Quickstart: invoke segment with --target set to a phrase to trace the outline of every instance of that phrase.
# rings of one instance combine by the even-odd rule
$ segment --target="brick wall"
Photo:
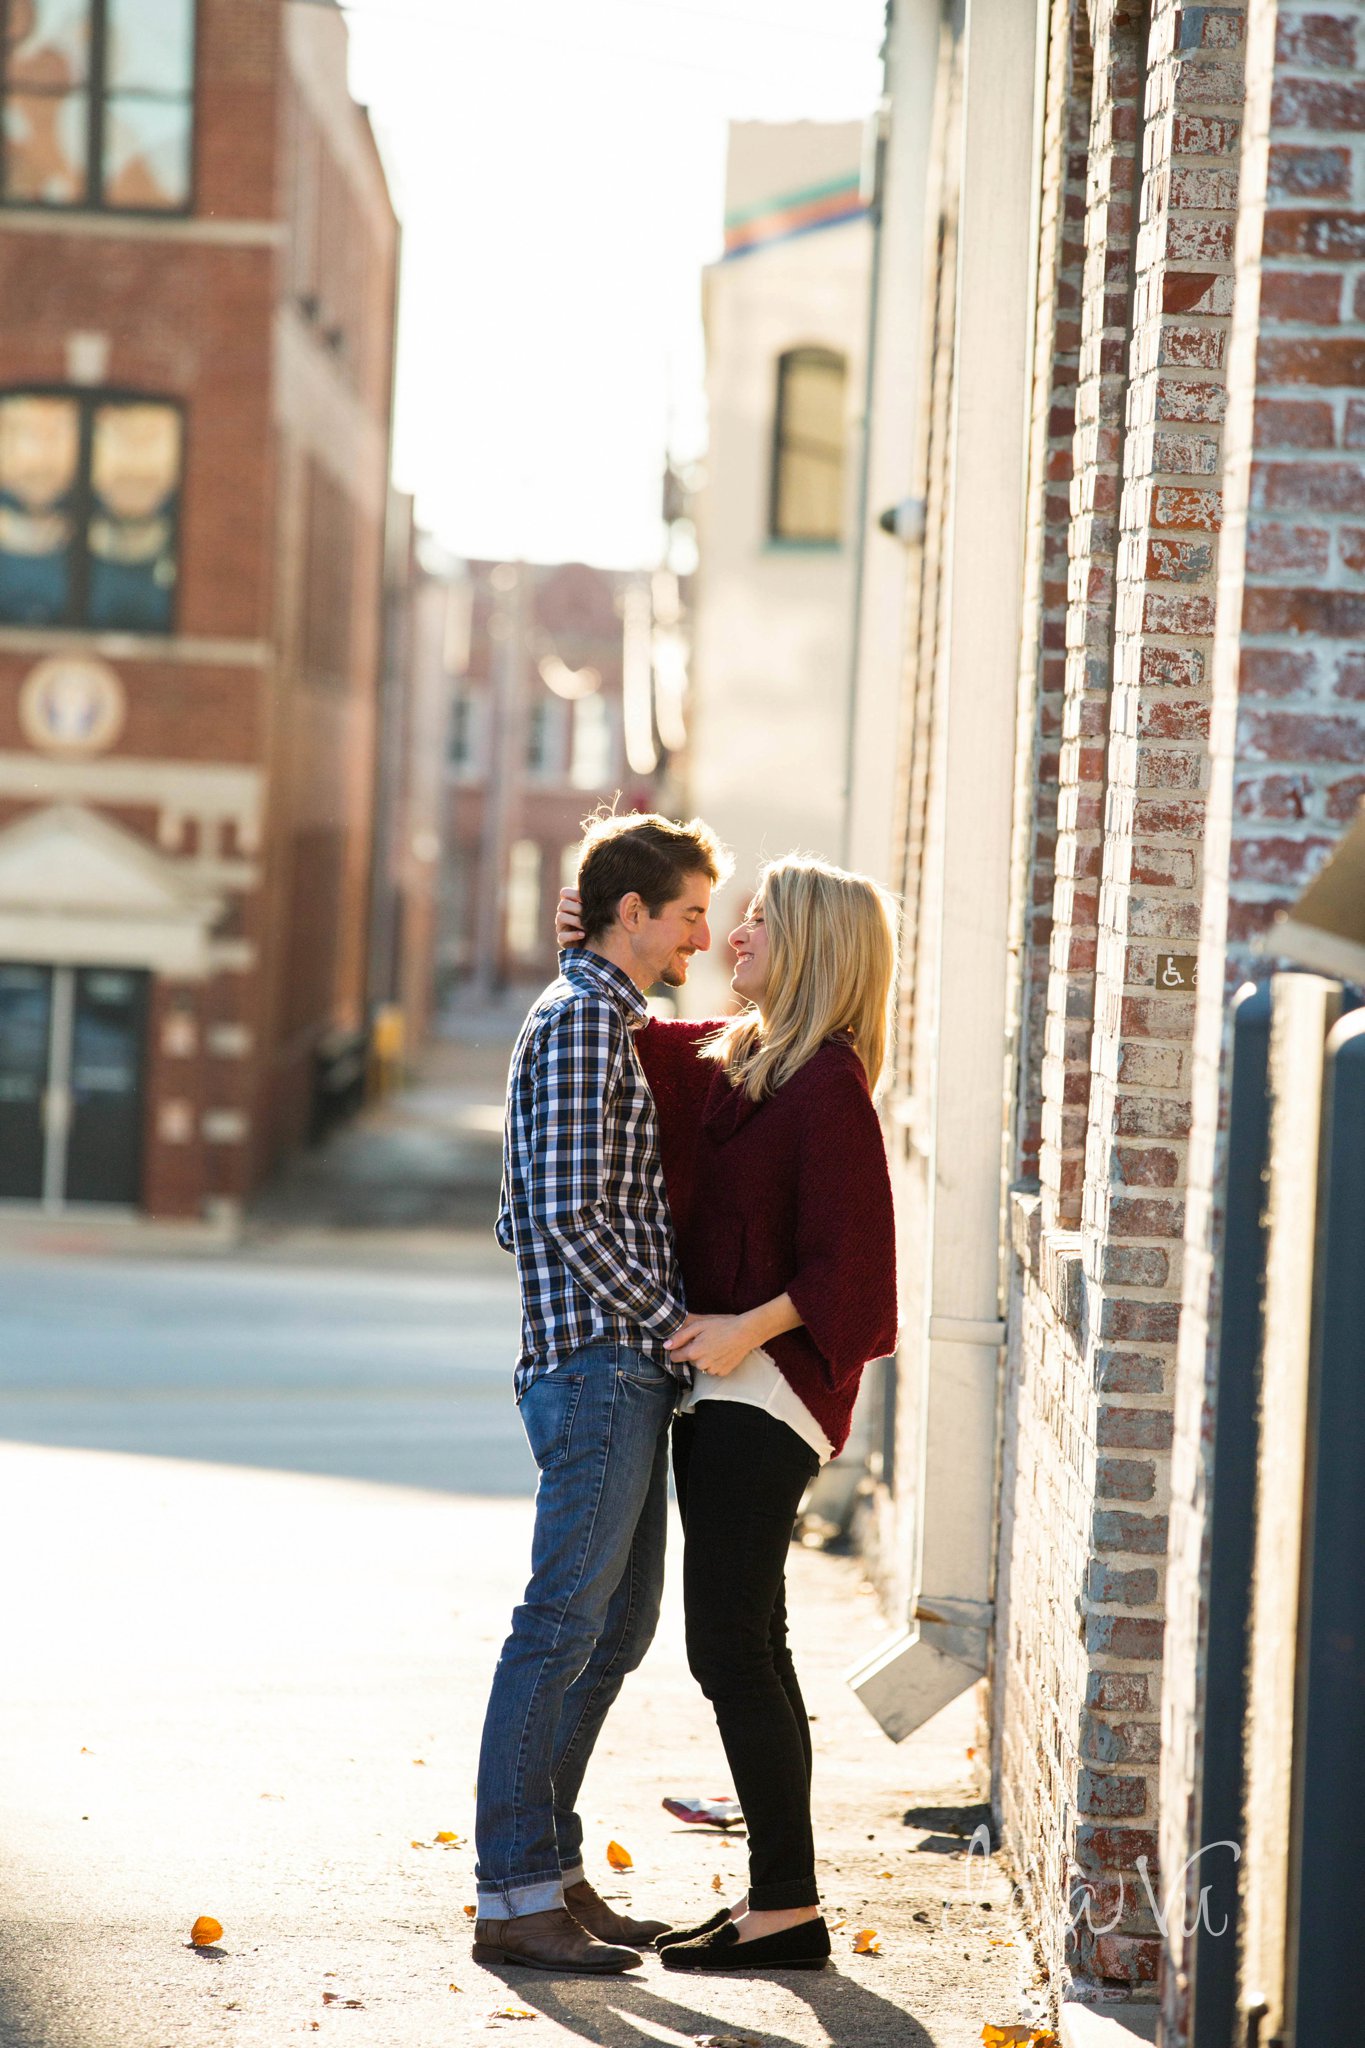
[[[1223,404],[1241,85],[1241,9],[1189,9],[1158,0],[1146,29],[1136,9],[1097,7],[1082,346],[1072,502],[1066,692],[1043,1092],[1040,1198],[1015,1197],[1015,1299],[1011,1316],[1008,1558],[1004,1577],[1002,1807],[1015,1860],[1036,1872],[1035,1905],[1058,1986],[1154,1985],[1160,1952],[1137,1863],[1155,1873],[1164,1567],[1194,998],[1157,988],[1157,953],[1192,954],[1197,946]],[[1133,223],[1135,151],[1142,164],[1140,217]]]
[[[1200,1846],[1198,1800],[1206,1548],[1213,1418],[1211,1344],[1221,1286],[1218,1183],[1226,1082],[1226,997],[1248,973],[1267,967],[1252,951],[1256,937],[1317,869],[1365,792],[1365,419],[1361,219],[1365,216],[1365,25],[1357,8],[1250,0],[1234,319],[1228,369],[1226,508],[1212,674],[1213,711],[1184,1287],[1173,1469],[1166,1697],[1163,1704],[1162,1829],[1165,1861],[1175,1870]],[[1174,1913],[1162,1992],[1168,2044],[1189,2039],[1192,1955]]]
[[[1073,0],[1054,0],[1050,18],[1044,122],[1023,622],[1015,860],[1016,936],[1021,965],[1017,1002],[1018,1082],[1013,1141],[1013,1175],[1021,1181],[1036,1178],[1041,1141],[1042,1072],[1055,874],[1060,747],[1065,703],[1069,533],[1086,249],[1087,177],[1092,58],[1087,12]]]

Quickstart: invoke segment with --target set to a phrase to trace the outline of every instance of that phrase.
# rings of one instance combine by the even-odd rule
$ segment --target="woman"
[[[658,1939],[666,1967],[675,1971],[822,1967],[831,1949],[818,1901],[810,1819],[810,1727],[787,1643],[784,1570],[799,1502],[822,1464],[844,1447],[863,1365],[895,1345],[894,1223],[884,1149],[872,1097],[883,1063],[896,951],[890,901],[872,881],[795,855],[767,866],[745,919],[729,939],[736,957],[731,986],[747,1007],[729,1020],[649,1022],[635,1040],[658,1107],[664,1166],[690,1314],[669,1345],[695,1372],[674,1427],[674,1470],[684,1531],[684,1588],[688,1664],[713,1706],[750,1838],[748,1897],[705,1923]],[[574,893],[564,892],[556,931],[562,944],[576,938]]]

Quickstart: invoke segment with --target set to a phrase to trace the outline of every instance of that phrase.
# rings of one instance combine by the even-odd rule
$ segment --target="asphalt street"
[[[535,1475],[509,1393],[516,1324],[516,1294],[510,1263],[493,1247],[482,1270],[455,1274],[347,1265],[277,1265],[248,1260],[0,1259],[0,1438],[14,1442],[143,1454],[333,1476],[482,1496],[524,1496],[533,1491]]]
[[[528,1559],[534,1474],[510,1392],[517,1314],[511,1270],[487,1237],[497,1124],[489,1102],[438,1092],[390,1106],[305,1162],[241,1242],[84,1220],[9,1228],[0,1257],[0,1584],[0,2048],[275,2048],[316,2037],[356,2048],[439,2048],[511,2029],[528,2043],[687,2048],[706,2035],[777,2048],[973,2048],[984,2022],[1024,2018],[1029,1958],[999,1865],[970,1871],[951,1818],[978,1795],[976,1703],[969,1695],[901,1749],[890,1745],[848,1691],[842,1675],[888,1628],[855,1559],[792,1551],[792,1627],[815,1726],[817,1833],[836,1967],[813,1977],[678,1979],[650,1957],[641,1972],[599,1984],[491,1974],[469,1959],[475,1757],[491,1671]],[[683,1655],[675,1528],[664,1619],[654,1647],[610,1718],[584,1793],[588,1866],[600,1887],[660,1916],[700,1918],[743,1886],[743,1840],[678,1825],[660,1799],[729,1790],[725,1758]],[[194,1949],[188,1931],[201,1913],[222,1922],[221,1940]],[[612,1871],[609,1841],[625,1843],[634,1867]]]

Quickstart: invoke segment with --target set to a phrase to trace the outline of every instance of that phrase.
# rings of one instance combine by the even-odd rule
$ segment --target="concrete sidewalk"
[[[812,1552],[793,1552],[794,1632],[815,1726],[818,1837],[837,1962],[826,1974],[700,1980],[667,1975],[653,1956],[632,1977],[598,1982],[489,1975],[469,1961],[474,1758],[488,1677],[528,1557],[529,1503],[433,1495],[337,1480],[83,1451],[0,1446],[0,1537],[10,1566],[3,1610],[8,1675],[0,1710],[0,2043],[5,2048],[271,2048],[315,2038],[367,2048],[427,2048],[513,2030],[518,2041],[625,2048],[735,2036],[772,2048],[974,2045],[984,2021],[1017,2021],[1029,1958],[997,1870],[969,1887],[961,1847],[935,1810],[974,1797],[970,1701],[900,1750],[890,1746],[842,1685],[842,1668],[880,1638],[884,1626],[854,1564]],[[601,1887],[652,1913],[700,1915],[743,1886],[743,1842],[677,1826],[660,1808],[661,1796],[728,1789],[714,1726],[684,1667],[675,1583],[657,1645],[610,1719],[586,1792],[589,1869]],[[186,1945],[198,1914],[223,1923],[222,1942],[201,1952]],[[604,1855],[612,1837],[630,1850],[634,1872],[614,1879]],[[852,1934],[876,1928],[882,1953],[855,1955]],[[493,2017],[508,2003],[531,2009],[531,2021]]]

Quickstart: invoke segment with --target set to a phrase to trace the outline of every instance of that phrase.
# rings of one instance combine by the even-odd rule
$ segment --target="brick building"
[[[339,10],[267,0],[72,0],[62,8],[2,0],[5,157],[0,168],[0,1119],[0,1197],[52,1205],[94,1199],[185,1217],[236,1206],[279,1151],[306,1129],[318,1044],[363,1024],[367,878],[395,293],[396,225],[368,121],[346,90],[346,30]]]
[[[577,565],[473,562],[453,566],[427,597],[440,614],[432,628],[443,640],[448,699],[435,958],[438,995],[443,1002],[545,980],[554,973],[554,909],[561,882],[572,879],[583,817],[600,803],[647,811],[672,802],[668,780],[671,753],[681,744],[685,654],[679,581],[668,571],[634,574]]]
[[[1229,997],[1275,961],[1273,923],[1325,861],[1365,796],[1365,155],[1365,26],[1358,7],[1261,0],[1198,7],[1175,0],[974,0],[947,10],[897,1],[890,45],[891,149],[921,148],[922,238],[883,234],[879,260],[902,294],[919,410],[901,664],[865,701],[858,758],[872,759],[892,701],[900,740],[889,876],[904,891],[906,959],[896,1077],[887,1108],[903,1234],[904,1336],[884,1390],[873,1550],[883,1586],[906,1627],[853,1682],[892,1733],[902,1734],[983,1674],[990,1678],[992,1797],[1060,2008],[1064,2043],[1087,2042],[1084,2007],[1125,1995],[1161,2009],[1165,2043],[1249,2043],[1262,2016],[1277,2040],[1293,2037],[1284,1989],[1183,1932],[1214,1869],[1200,1862],[1219,1304],[1255,1276],[1224,1269],[1222,1179],[1229,1082]],[[897,78],[937,79],[932,121]],[[868,549],[891,547],[875,501],[865,508]],[[1282,1913],[1257,1958],[1292,1945]],[[1212,2019],[1215,1977],[1241,2001]],[[1286,1784],[1294,1734],[1278,1728]]]

